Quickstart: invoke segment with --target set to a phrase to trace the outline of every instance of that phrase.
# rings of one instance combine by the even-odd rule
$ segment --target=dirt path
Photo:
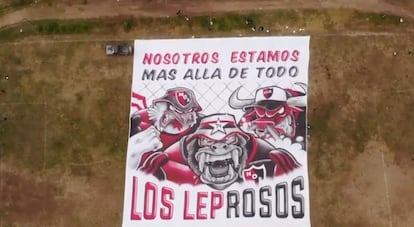
[[[264,0],[260,1],[252,0],[228,0],[224,1],[214,0],[197,1],[185,0],[142,0],[138,1],[128,0],[88,0],[88,4],[72,4],[62,0],[57,3],[50,6],[40,2],[29,7],[0,16],[0,27],[21,22],[26,19],[32,20],[45,19],[64,19],[89,18],[112,17],[126,15],[132,15],[138,17],[156,17],[173,16],[179,9],[190,15],[196,15],[212,13],[219,13],[235,11],[267,10],[282,9],[298,9],[311,8],[315,9],[326,8],[353,8],[365,11],[382,12],[387,12],[399,15],[406,18],[414,19],[414,4],[404,8],[398,5],[389,3],[385,0],[369,0],[365,1],[353,0],[293,0],[289,1],[285,0]]]

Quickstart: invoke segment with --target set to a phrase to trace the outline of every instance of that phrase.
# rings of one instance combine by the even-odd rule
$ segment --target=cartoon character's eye
[[[200,147],[204,147],[209,146],[213,144],[213,141],[203,137],[204,138],[199,138],[198,141],[198,143]]]
[[[178,113],[183,113],[183,111],[181,111],[172,105],[170,105],[169,108],[171,110]]]
[[[256,107],[254,108],[256,113],[259,117],[264,117],[265,113],[265,109],[260,107]]]
[[[228,144],[236,144],[238,140],[236,135],[232,134],[234,135],[230,135],[225,138],[225,143]]]
[[[267,110],[266,112],[266,116],[269,117],[273,117],[275,115],[277,115],[275,114],[279,112],[276,110]]]

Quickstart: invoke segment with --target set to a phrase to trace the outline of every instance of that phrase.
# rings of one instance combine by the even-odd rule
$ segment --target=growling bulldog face
[[[204,183],[215,189],[222,190],[228,187],[242,177],[242,171],[245,167],[245,163],[247,159],[246,139],[242,136],[236,133],[227,135],[224,139],[217,141],[203,136],[197,137],[193,137],[186,146],[188,153],[187,160],[191,168],[196,174],[200,176],[200,180]]]

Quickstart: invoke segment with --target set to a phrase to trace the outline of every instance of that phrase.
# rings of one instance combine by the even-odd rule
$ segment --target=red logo
[[[183,106],[183,107],[188,105],[191,101],[190,95],[185,91],[177,91],[176,94],[176,98],[179,104]]]
[[[271,88],[267,87],[263,89],[263,96],[267,99],[268,99],[272,96],[273,92],[273,88]]]
[[[243,174],[245,181],[255,181],[257,184],[261,178],[262,180],[265,178],[266,172],[264,165],[260,165],[262,166],[251,166],[251,167],[244,170],[243,169]]]

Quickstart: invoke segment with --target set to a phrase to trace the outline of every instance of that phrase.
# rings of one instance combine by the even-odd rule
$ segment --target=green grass
[[[115,33],[120,26],[121,22],[117,19],[113,19],[103,20],[99,19],[85,20],[49,20],[27,21],[23,22],[19,24],[8,26],[0,29],[0,41],[11,41],[30,36],[41,35],[57,35],[80,34],[111,34]]]
[[[100,24],[95,21],[77,21],[79,20],[71,21],[46,20],[44,21],[38,21],[34,22],[36,26],[36,30],[41,34],[87,34],[91,33],[93,29],[99,25]]]
[[[34,0],[1,0],[4,2],[0,3],[0,15],[9,12],[7,11],[17,10],[24,7],[28,6],[33,3],[34,3]]]
[[[271,17],[272,15],[272,21],[279,22],[297,22],[301,19],[301,15],[299,13],[292,10],[277,10],[273,12],[272,11]]]
[[[291,25],[293,29],[298,29],[298,27],[315,26],[318,32],[337,32],[337,24],[351,25],[343,28],[351,29],[366,28],[370,25],[374,24],[379,29],[383,29],[389,31],[390,28],[400,28],[402,24],[409,25],[410,22],[400,23],[400,17],[396,15],[377,13],[371,13],[352,11],[345,9],[334,9],[331,13],[343,12],[353,14],[347,19],[331,17],[329,10],[314,10],[306,9],[301,11],[289,10],[278,10],[268,11],[261,13],[227,13],[218,15],[200,16],[195,16],[186,20],[184,16],[176,16],[160,18],[153,18],[143,17],[137,18],[129,16],[125,17],[98,19],[76,20],[50,20],[28,21],[0,29],[0,41],[11,41],[30,36],[38,35],[101,34],[109,34],[116,35],[120,32],[133,34],[153,36],[186,36],[190,33],[200,35],[198,36],[217,34],[221,35],[234,32],[252,34],[252,27],[263,26],[274,34],[278,31],[292,32],[285,28],[286,25]],[[311,29],[307,29],[306,33],[312,33]],[[247,19],[251,24],[246,24]],[[255,31],[256,35],[261,34]],[[334,21],[337,19],[341,21]],[[23,31],[20,32],[21,27]]]
[[[331,142],[335,140],[336,136],[336,130],[332,127],[330,126],[329,122],[330,120],[334,115],[337,108],[337,104],[334,102],[328,102],[330,103],[322,104],[318,105],[317,109],[314,112],[309,120],[309,122],[311,126],[311,133],[316,136],[320,137],[321,141],[326,142]]]
[[[126,18],[123,22],[123,27],[125,32],[129,32],[135,25],[135,19],[133,17],[130,17]]]
[[[356,11],[355,14],[355,18],[361,20],[366,20],[372,24],[377,25],[402,25],[406,23],[401,23],[400,20],[401,17],[397,15],[395,15],[384,13],[364,12]]]
[[[378,114],[371,110],[375,108],[370,108],[359,113],[358,113],[350,119],[345,119],[342,129],[345,134],[347,138],[355,149],[360,153],[364,152],[365,147],[367,142],[371,140],[375,136],[378,134],[376,126],[379,123]]]

